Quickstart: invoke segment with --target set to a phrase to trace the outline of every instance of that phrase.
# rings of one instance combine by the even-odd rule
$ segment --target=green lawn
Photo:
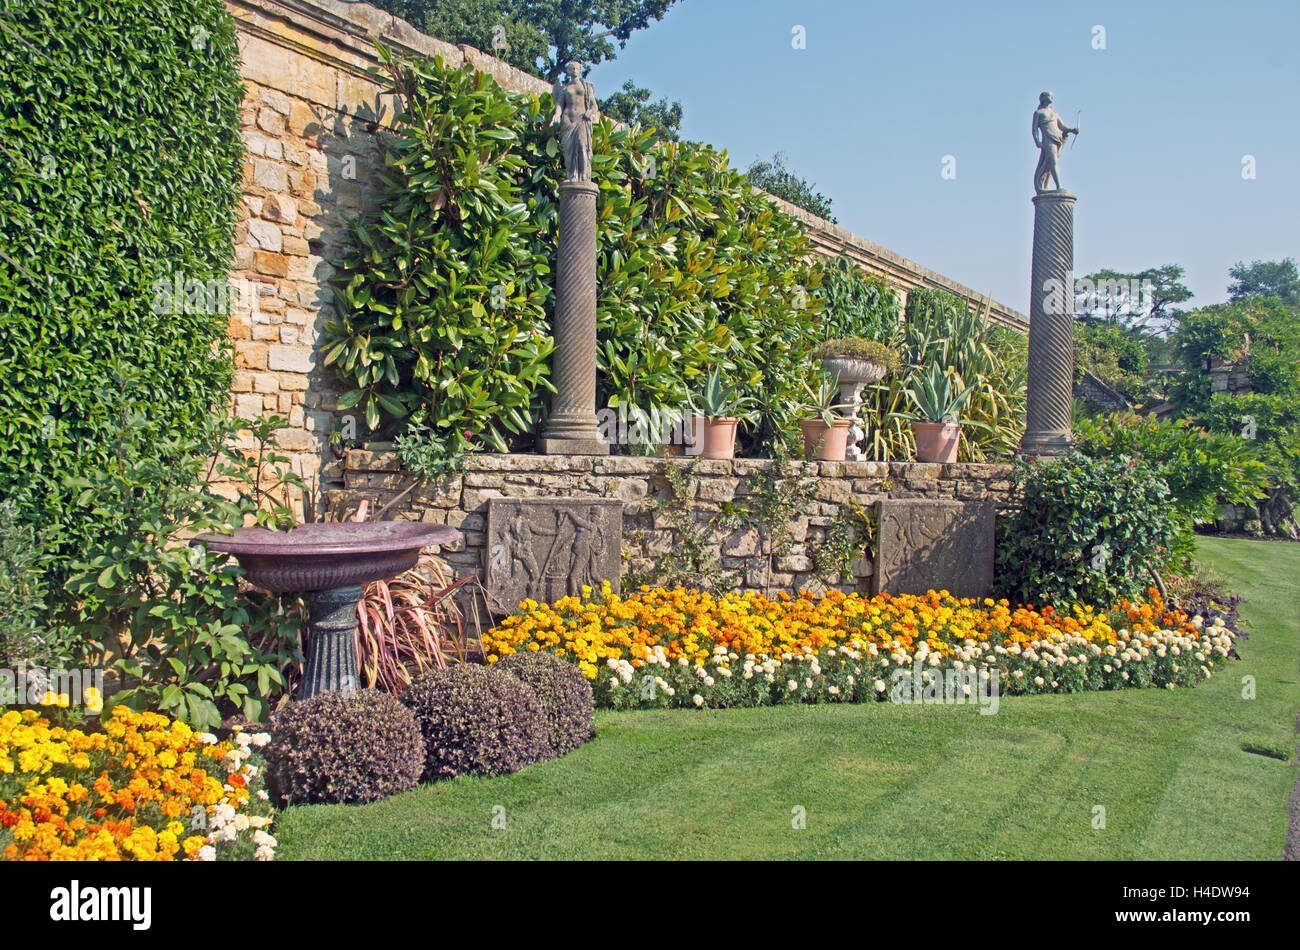
[[[1287,796],[1295,781],[1296,716],[1300,691],[1300,544],[1207,539],[1201,545],[1202,558],[1247,595],[1251,637],[1239,647],[1244,657],[1196,689],[1003,698],[998,715],[980,716],[975,707],[898,706],[889,703],[715,711],[684,710],[597,714],[598,738],[568,756],[510,776],[442,782],[365,807],[316,806],[288,809],[276,825],[284,859],[575,858],[929,858],[1280,859],[1286,831]],[[1257,699],[1242,699],[1242,676],[1256,677]],[[1106,828],[1091,827],[1097,805],[1105,807]],[[806,814],[806,828],[791,827],[796,806]],[[505,829],[493,829],[494,810],[505,818]]]

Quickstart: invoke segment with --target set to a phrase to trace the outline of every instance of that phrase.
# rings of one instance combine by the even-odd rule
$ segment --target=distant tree
[[[1239,262],[1230,268],[1229,273],[1232,280],[1228,287],[1229,301],[1236,302],[1252,297],[1277,296],[1290,303],[1300,303],[1300,272],[1294,259],[1288,258],[1277,262],[1252,261],[1248,266],[1245,262]]]
[[[539,73],[551,81],[558,79],[565,63],[574,58],[587,66],[616,58],[615,41],[618,49],[624,48],[631,34],[661,19],[676,0],[372,0],[377,7],[411,22],[414,26],[444,41],[471,45],[492,54],[525,71]],[[494,45],[494,37],[503,38],[505,46]]]
[[[1076,314],[1085,323],[1107,323],[1141,330],[1146,333],[1166,335],[1176,328],[1182,311],[1175,306],[1192,298],[1192,292],[1182,281],[1185,271],[1181,265],[1169,264],[1136,272],[1122,272],[1105,268],[1076,281]]]
[[[628,80],[620,90],[600,102],[601,113],[628,124],[639,124],[644,128],[656,130],[662,139],[672,141],[678,141],[683,111],[680,102],[662,98],[655,102],[650,101],[652,93],[648,88],[636,86],[633,80]]]
[[[815,186],[785,166],[786,153],[777,151],[770,161],[757,160],[748,167],[746,174],[754,185],[768,192],[833,223],[838,222],[831,212],[832,200],[815,191]]]

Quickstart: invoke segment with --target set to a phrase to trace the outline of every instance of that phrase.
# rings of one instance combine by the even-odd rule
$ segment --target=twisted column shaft
[[[551,412],[538,448],[545,454],[595,455],[608,453],[609,445],[600,439],[595,412],[596,388],[596,203],[598,187],[590,182],[565,182],[559,186],[559,248],[556,281],[556,298],[553,331],[555,342],[552,367],[552,381],[556,388],[551,404]]]
[[[1025,433],[1021,443],[1021,452],[1028,455],[1048,456],[1065,454],[1073,444],[1071,428],[1074,363],[1073,339],[1074,309],[1073,278],[1073,210],[1076,196],[1064,191],[1045,192],[1034,197],[1035,212],[1028,353],[1028,398]]]

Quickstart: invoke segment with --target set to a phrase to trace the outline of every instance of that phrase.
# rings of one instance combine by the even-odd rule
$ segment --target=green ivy
[[[197,307],[185,306],[194,287],[217,289],[228,273],[242,152],[238,126],[242,90],[233,22],[220,0],[35,0],[8,4],[0,21],[0,227],[0,454],[0,492],[17,500],[23,521],[38,526],[55,559],[85,548],[103,535],[95,513],[78,505],[63,479],[106,465],[118,441],[117,389],[112,362],[119,357],[133,365],[133,383],[127,394],[131,414],[148,420],[160,437],[145,448],[156,456],[210,429],[215,409],[227,401],[232,363],[225,356],[228,319],[217,294]],[[174,301],[169,291],[179,277],[186,298]]]

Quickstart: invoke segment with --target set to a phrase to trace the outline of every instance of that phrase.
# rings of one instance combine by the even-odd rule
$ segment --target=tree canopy
[[[377,7],[405,19],[424,32],[451,43],[463,43],[487,51],[522,70],[540,74],[553,81],[558,79],[566,62],[577,59],[587,67],[614,58],[633,33],[661,19],[676,0],[372,0]]]
[[[1290,303],[1300,303],[1300,272],[1294,259],[1288,258],[1278,262],[1256,260],[1247,265],[1243,260],[1232,266],[1229,271],[1231,281],[1228,287],[1229,301],[1236,302],[1253,297],[1277,296]]]

